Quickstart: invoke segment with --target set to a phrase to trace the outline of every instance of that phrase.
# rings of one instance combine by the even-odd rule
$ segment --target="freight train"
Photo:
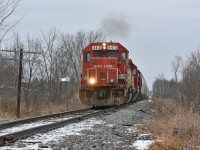
[[[128,102],[146,98],[148,97],[148,88],[145,80],[142,74],[138,68],[129,57],[129,51],[123,46],[119,43],[113,42],[99,42],[95,43],[90,44],[82,50],[81,59],[81,81],[79,91],[79,96],[82,103],[88,106],[111,106],[120,105],[124,103],[128,103]]]

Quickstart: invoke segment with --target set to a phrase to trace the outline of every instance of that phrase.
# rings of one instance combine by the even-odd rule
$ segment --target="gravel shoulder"
[[[139,141],[147,141],[149,142],[152,138],[144,126],[149,123],[151,119],[151,100],[143,100],[127,108],[105,116],[97,118],[96,119],[102,123],[98,124],[95,124],[92,128],[88,129],[82,130],[79,135],[70,135],[63,138],[58,142],[54,142],[48,143],[52,149],[62,149],[85,150],[117,150],[130,149],[128,150],[135,149],[139,149],[134,142]]]

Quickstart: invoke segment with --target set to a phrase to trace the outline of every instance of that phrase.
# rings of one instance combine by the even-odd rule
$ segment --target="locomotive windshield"
[[[126,53],[124,52],[120,52],[120,62],[125,62],[126,60]]]
[[[93,58],[94,57],[104,57],[104,52],[94,52]]]
[[[95,51],[93,55],[93,57],[117,57],[117,52],[116,51],[112,52],[114,51],[110,52],[105,52],[99,51]]]
[[[117,56],[117,52],[106,52],[106,57],[116,57]]]

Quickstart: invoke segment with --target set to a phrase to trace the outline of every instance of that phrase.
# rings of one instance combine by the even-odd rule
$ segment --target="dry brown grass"
[[[151,145],[150,149],[163,150],[163,149],[167,150],[169,149],[173,150],[182,148],[197,149],[198,146],[200,146],[200,115],[192,112],[192,108],[186,105],[182,105],[182,103],[175,100],[167,99],[156,99],[152,101],[153,113],[153,119],[149,127],[151,131],[158,139],[158,141]]]
[[[78,97],[76,96],[74,96],[74,98],[65,102],[53,103],[49,101],[40,101],[38,100],[31,103],[28,109],[27,109],[23,100],[22,99],[20,113],[21,118],[26,118],[31,117],[44,115],[49,114],[57,113],[66,111],[70,111],[75,110],[87,108],[83,105],[82,105]],[[16,102],[12,101],[8,101],[2,100],[0,98],[0,120],[12,120],[16,118]]]

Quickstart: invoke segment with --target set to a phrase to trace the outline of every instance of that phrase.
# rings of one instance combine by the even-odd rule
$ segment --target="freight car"
[[[88,106],[108,106],[119,105],[140,99],[147,98],[148,94],[148,90],[146,82],[142,74],[138,68],[129,57],[129,51],[123,46],[119,43],[109,42],[100,42],[96,43],[92,43],[87,46],[82,52],[81,59],[81,83],[79,91],[79,96],[82,103]]]

